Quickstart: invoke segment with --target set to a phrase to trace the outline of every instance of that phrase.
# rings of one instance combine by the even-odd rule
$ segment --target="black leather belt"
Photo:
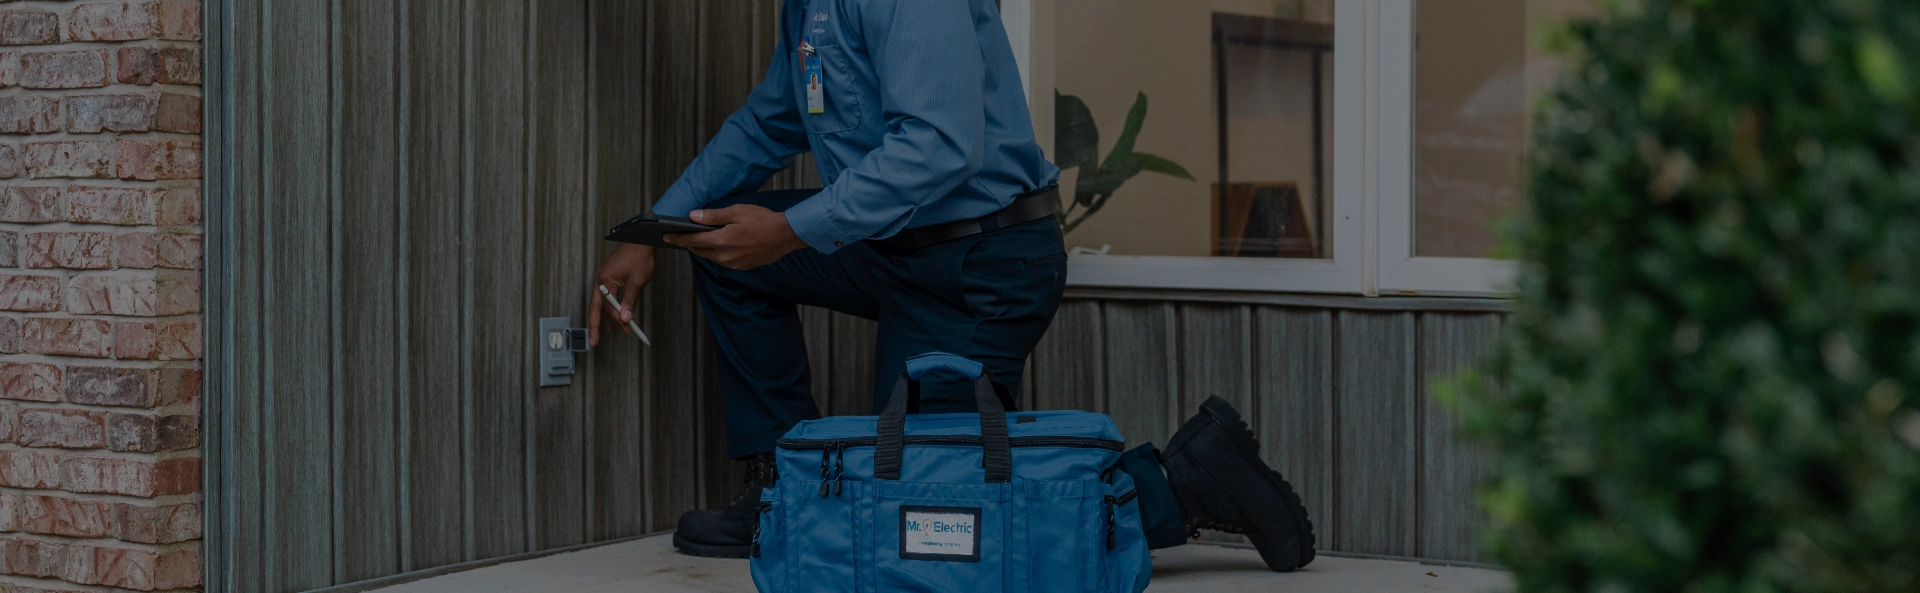
[[[963,238],[1049,217],[1055,216],[1058,206],[1058,185],[1049,186],[1017,196],[1011,205],[995,213],[982,217],[907,229],[889,238],[874,241],[878,245],[895,252],[906,252],[936,244]]]

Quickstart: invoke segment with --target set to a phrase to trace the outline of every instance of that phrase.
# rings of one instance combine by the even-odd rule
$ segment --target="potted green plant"
[[[1065,233],[1070,233],[1103,208],[1125,183],[1145,171],[1193,181],[1194,177],[1182,166],[1166,158],[1135,150],[1135,144],[1148,112],[1148,98],[1143,92],[1139,93],[1114,146],[1104,159],[1099,158],[1100,134],[1089,107],[1080,98],[1056,92],[1054,160],[1062,170],[1078,168],[1073,199],[1060,204],[1057,215]]]

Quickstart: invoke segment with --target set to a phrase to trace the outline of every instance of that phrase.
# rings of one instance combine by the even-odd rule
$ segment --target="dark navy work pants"
[[[809,247],[792,253],[773,264],[743,272],[694,256],[698,295],[715,338],[730,457],[738,458],[773,451],[775,441],[798,422],[820,417],[812,394],[807,352],[797,305],[815,306],[878,321],[871,390],[875,414],[882,408],[909,356],[944,351],[984,363],[997,381],[1017,391],[1026,359],[1052,321],[1064,291],[1067,259],[1059,226],[1051,219],[1043,219],[903,252],[869,240],[845,246],[829,256]],[[1155,457],[1135,451],[1120,465],[1144,487],[1140,501],[1147,526],[1179,524],[1178,508]],[[974,412],[971,384],[958,377],[934,378],[922,383],[922,413]],[[707,210],[748,203],[781,212],[813,194],[810,190],[741,194],[707,206]]]

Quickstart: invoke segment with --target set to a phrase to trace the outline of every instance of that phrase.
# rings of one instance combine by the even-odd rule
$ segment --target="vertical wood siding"
[[[692,267],[682,253],[664,254],[638,314],[661,348],[617,337],[581,359],[574,386],[540,389],[531,338],[535,317],[569,315],[584,325],[592,269],[610,250],[598,233],[645,207],[670,185],[763,75],[771,55],[780,0],[490,0],[463,6],[425,0],[338,0],[298,3],[216,0],[209,5],[232,23],[224,100],[233,141],[224,149],[231,199],[210,204],[228,224],[222,278],[230,312],[215,340],[229,356],[215,381],[222,425],[210,433],[221,454],[212,582],[229,591],[351,590],[400,575],[669,530],[681,511],[724,504],[736,492],[741,467],[725,459],[724,421],[707,330],[691,288]],[[1080,409],[1113,414],[1133,444],[1163,443],[1201,400],[1216,394],[1241,407],[1261,439],[1268,460],[1301,487],[1324,549],[1453,560],[1476,560],[1470,488],[1486,469],[1458,439],[1445,409],[1431,403],[1430,382],[1471,361],[1500,324],[1495,313],[1390,312],[1252,303],[1070,298],[1030,362],[1022,399],[1039,409]],[[802,309],[816,398],[828,415],[872,412],[874,323],[817,309]],[[803,155],[768,188],[819,187],[811,159]]]
[[[1100,411],[1112,414],[1133,445],[1150,442],[1160,445],[1208,397],[1218,395],[1238,407],[1260,439],[1266,460],[1300,489],[1323,550],[1452,561],[1479,561],[1476,530],[1481,516],[1472,491],[1488,468],[1454,432],[1454,419],[1432,397],[1431,385],[1474,363],[1499,330],[1499,313],[1355,310],[1332,307],[1127,300],[1070,299],[1033,355],[1031,377],[1036,408]],[[1210,541],[1244,541],[1234,536],[1207,536]]]
[[[572,386],[538,389],[532,335],[536,316],[569,316],[583,326],[592,269],[610,251],[599,232],[643,209],[668,186],[761,78],[771,56],[779,0],[492,0],[464,4],[417,0],[334,0],[290,3],[214,0],[208,8],[232,27],[212,45],[226,57],[219,100],[233,115],[216,123],[232,133],[216,185],[229,191],[208,206],[226,221],[222,278],[230,312],[212,340],[228,352],[213,401],[226,421],[209,439],[220,448],[210,583],[227,591],[355,590],[392,577],[667,530],[684,509],[723,504],[734,494],[740,468],[724,458],[724,423],[685,255],[665,255],[639,311],[664,347],[646,349],[630,338],[614,338],[580,359]],[[852,350],[871,329],[812,311],[809,318],[843,327],[841,339],[820,345]],[[780,175],[775,187],[818,186],[804,168]],[[863,378],[822,392],[864,393],[870,371],[846,370]]]

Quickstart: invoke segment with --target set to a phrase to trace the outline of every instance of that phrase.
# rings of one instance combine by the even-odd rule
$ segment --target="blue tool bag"
[[[935,353],[912,358],[879,417],[834,417],[800,423],[777,442],[778,484],[764,492],[751,560],[753,580],[761,593],[870,592],[1141,592],[1148,586],[1151,564],[1131,478],[1116,468],[1125,441],[1107,415],[1075,411],[1007,412],[1011,397],[978,363],[954,355]],[[974,378],[978,414],[917,415],[920,378],[938,368]]]

